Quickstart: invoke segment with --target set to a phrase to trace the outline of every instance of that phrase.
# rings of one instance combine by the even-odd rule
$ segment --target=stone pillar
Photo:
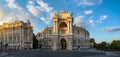
[[[57,47],[55,41],[52,48],[53,50],[57,50]]]
[[[53,29],[55,35],[56,33],[56,21],[54,21],[54,24]]]
[[[67,48],[68,50],[72,50],[72,42],[71,44],[72,40],[70,39],[68,39],[68,43],[67,46],[68,44]]]
[[[8,46],[7,44],[7,50],[9,47],[9,29],[7,29],[7,40],[8,38],[7,42]]]
[[[24,49],[24,37],[25,39],[24,34],[25,36],[24,30],[25,29],[21,28],[21,48]]]
[[[52,48],[53,50],[57,50],[57,46],[56,39],[54,39],[53,47]]]
[[[33,48],[33,36],[32,31],[33,33],[32,29],[32,27],[30,31],[31,37],[30,36],[31,40],[30,38],[31,42],[31,48]]]
[[[54,26],[55,30],[55,35],[56,33],[56,20],[55,23],[55,28]]]
[[[71,44],[69,41],[67,49],[70,50],[72,50],[72,48],[70,44]]]
[[[58,33],[58,22],[56,20],[56,33]]]
[[[53,23],[53,33],[55,33],[55,20]]]
[[[20,32],[19,30],[20,36],[20,44],[19,42],[20,46],[19,49],[22,49],[21,43],[23,42],[21,42],[22,34],[21,36],[22,31],[20,26]]]
[[[68,33],[70,33],[70,20],[68,23]]]
[[[13,33],[14,35],[14,30],[12,28],[12,48],[13,50],[14,43],[13,42],[14,37]],[[13,27],[13,26],[12,25],[12,27]]]
[[[72,24],[70,20],[70,33],[72,33]]]

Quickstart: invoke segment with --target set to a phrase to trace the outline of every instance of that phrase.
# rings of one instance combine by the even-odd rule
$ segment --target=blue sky
[[[37,32],[41,32],[40,31],[48,26],[52,26],[52,15],[54,12],[58,12],[63,9],[66,11],[69,11],[73,13],[74,21],[73,25],[74,24],[76,24],[78,26],[82,26],[86,28],[90,33],[90,37],[93,38],[95,38],[96,42],[107,41],[107,42],[111,42],[113,40],[120,40],[120,25],[119,21],[120,17],[120,10],[119,12],[120,6],[119,7],[120,0],[0,0],[0,24],[5,23],[3,22],[8,22],[16,20],[21,20],[26,22],[26,20],[30,20],[32,24],[34,27],[34,33],[37,34]]]

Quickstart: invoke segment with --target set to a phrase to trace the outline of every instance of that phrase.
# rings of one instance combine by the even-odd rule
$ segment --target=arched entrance
[[[61,39],[60,41],[61,47],[61,49],[66,49],[67,46],[66,41],[65,39]]]
[[[65,22],[61,22],[59,26],[59,33],[62,34],[66,34],[68,29],[67,26],[67,24]]]

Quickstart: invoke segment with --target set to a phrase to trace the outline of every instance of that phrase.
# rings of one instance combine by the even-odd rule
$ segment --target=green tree
[[[106,49],[107,47],[107,42],[103,41],[101,44],[101,48],[103,49]]]
[[[104,41],[100,42],[102,43],[96,44],[96,49],[102,50],[106,50],[108,47],[108,43]]]
[[[116,50],[120,50],[120,40],[113,40],[111,44],[110,48]]]

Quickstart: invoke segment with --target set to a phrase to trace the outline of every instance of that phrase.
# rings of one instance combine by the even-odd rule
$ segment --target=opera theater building
[[[73,20],[74,20],[72,16],[72,13],[71,12],[67,12],[63,10],[62,11],[55,13],[54,14],[52,18],[53,18],[53,25],[52,27],[48,27],[42,30],[41,32],[37,33],[37,38],[39,42],[38,43],[39,48],[47,48],[55,50],[62,49],[70,50],[80,48],[90,48],[90,35],[89,33],[85,28],[79,27],[75,25],[73,25]]]

